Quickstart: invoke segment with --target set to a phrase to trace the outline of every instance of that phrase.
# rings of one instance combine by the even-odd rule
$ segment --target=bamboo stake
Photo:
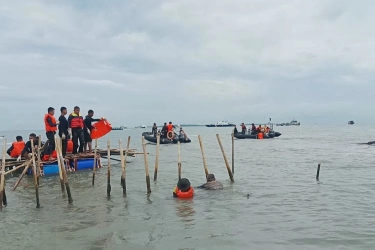
[[[0,210],[2,210],[3,205],[3,201],[4,197],[6,197],[4,188],[5,184],[5,163],[6,145],[6,138],[4,138],[3,141],[2,161],[0,171],[1,172],[0,177]],[[4,205],[6,205],[5,203]],[[6,198],[5,199],[6,201]]]
[[[93,171],[92,182],[92,186],[94,186],[95,180],[95,175],[97,164],[97,157],[96,159],[97,151],[97,139],[95,139],[95,143],[94,156]]]
[[[204,168],[206,177],[206,179],[209,172],[208,171],[207,163],[206,161],[204,149],[201,137],[202,136],[198,135],[199,142],[202,155]]]
[[[319,163],[317,168],[316,181],[319,181],[320,170],[321,164]]]
[[[180,141],[178,141],[178,180],[181,180],[181,162],[180,147]]]
[[[235,182],[234,181],[233,175],[231,171],[230,166],[223,148],[219,134],[216,134],[216,136],[218,140],[223,156],[227,169],[231,182]]]
[[[22,173],[19,178],[15,184],[13,188],[13,191],[15,191],[18,186],[26,173],[31,165],[32,164],[32,160],[29,160],[29,161]]]
[[[142,143],[144,155],[144,160],[145,168],[146,178],[147,192],[148,194],[151,193],[150,180],[149,174],[148,159],[146,149],[146,145],[144,136],[142,136]]]
[[[231,136],[232,140],[232,173],[234,176],[234,134],[233,132]]]
[[[21,168],[26,166],[28,162],[25,162],[20,165],[10,170],[6,171],[4,175],[7,175],[16,171]]]
[[[33,173],[34,181],[36,196],[36,202],[37,204],[36,208],[40,208],[39,193],[39,189],[36,170],[35,152],[34,144],[33,140],[31,140],[32,154],[32,169]]]
[[[110,160],[111,162],[110,158],[111,154],[110,156],[111,151],[110,144],[110,140],[108,140],[107,143],[107,153],[108,163],[107,168],[108,166],[107,177],[107,195],[108,199],[110,196],[111,190],[110,177],[111,173],[110,170],[111,172]]]
[[[68,198],[68,202],[69,204],[73,203],[73,201],[71,193],[70,186],[68,181],[68,177],[66,171],[64,159],[62,153],[62,141],[59,137],[55,137],[56,147],[58,158],[59,168],[61,169],[65,186],[67,192]]]
[[[128,155],[130,144],[131,137],[129,135],[128,137],[126,150],[125,152],[125,156],[122,154],[124,153],[122,149],[122,141],[120,145],[121,157],[122,170],[123,170],[121,178],[121,184],[123,188],[123,196],[125,197],[127,195],[126,192],[126,160]]]
[[[156,153],[155,164],[154,177],[154,181],[158,180],[157,179],[158,170],[159,162],[159,154],[160,140],[160,136],[158,133],[157,138]]]
[[[56,151],[58,154],[58,164],[59,172],[60,184],[63,198],[64,196],[65,198],[65,188],[63,171],[64,165],[61,160],[59,156],[59,150],[56,150]],[[55,148],[58,149],[60,144],[59,145],[59,140],[54,135],[55,144]]]
[[[39,136],[38,143],[37,158],[38,156],[37,161],[37,167],[38,185],[40,185],[41,168],[40,163],[41,165],[41,152],[40,147],[41,149],[41,144],[42,138],[40,134]]]

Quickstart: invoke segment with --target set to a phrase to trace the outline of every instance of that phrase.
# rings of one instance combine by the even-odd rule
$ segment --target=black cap
[[[188,179],[184,178],[183,178],[179,180],[177,184],[178,189],[182,191],[183,192],[187,192],[190,188],[190,181]]]

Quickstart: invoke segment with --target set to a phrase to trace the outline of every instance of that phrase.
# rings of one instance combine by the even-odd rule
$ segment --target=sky
[[[44,127],[43,118],[49,106],[55,107],[57,117],[60,106],[66,106],[70,112],[77,104],[85,116],[90,108],[94,110],[97,117],[106,117],[113,126],[131,126],[159,124],[168,121],[178,124],[190,123],[205,124],[226,120],[236,123],[245,122],[267,122],[270,117],[276,122],[287,122],[295,118],[302,123],[329,123],[346,124],[350,119],[360,123],[374,123],[375,85],[375,36],[373,31],[375,22],[375,1],[329,0],[288,0],[217,0],[213,1],[191,0],[166,1],[150,0],[139,1],[109,0],[104,1],[94,0],[32,0],[0,0],[0,113],[3,118],[0,130],[19,129],[40,129]]]

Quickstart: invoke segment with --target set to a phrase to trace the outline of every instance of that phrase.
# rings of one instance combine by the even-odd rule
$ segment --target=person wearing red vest
[[[7,154],[12,158],[18,158],[21,154],[22,151],[25,146],[25,142],[23,140],[22,136],[17,136],[16,138],[16,142],[13,142],[10,148],[7,150]]]
[[[79,153],[83,153],[85,143],[83,131],[84,125],[84,120],[81,114],[80,113],[80,108],[77,106],[74,107],[74,112],[69,115],[68,122],[68,130],[69,134],[72,139],[73,143],[73,154],[77,154],[78,144],[78,140],[79,142]]]
[[[49,157],[52,158],[52,152],[55,151],[55,137],[54,137],[56,133],[58,124],[59,124],[59,121],[56,121],[55,116],[54,118],[55,110],[53,107],[49,107],[48,109],[48,113],[45,115],[44,119],[46,134],[48,141],[48,143],[47,148],[48,146],[47,154],[51,156]]]
[[[167,126],[167,132],[168,132],[172,131],[173,133],[173,129],[176,127],[171,123],[173,122],[169,122],[169,124]]]

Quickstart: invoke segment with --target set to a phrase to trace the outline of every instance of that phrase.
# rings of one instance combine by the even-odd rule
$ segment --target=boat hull
[[[207,127],[233,127],[236,125],[232,124],[224,125],[219,125],[212,124],[208,125],[204,125]]]
[[[184,139],[179,139],[178,136],[175,136],[173,140],[169,140],[168,138],[160,138],[160,144],[177,144],[179,140],[180,142],[181,143],[190,143],[191,141],[190,139],[182,140]],[[145,132],[141,135],[144,136],[145,140],[146,140],[153,143],[157,143],[157,138],[150,132]]]
[[[250,134],[245,134],[237,133],[239,134],[235,134],[234,137],[238,139],[258,139],[257,136],[258,135]],[[265,135],[263,139],[270,139],[281,136],[281,133],[277,132],[273,132],[275,133],[270,133],[267,135]]]
[[[42,168],[43,175],[47,175],[45,176],[51,175],[55,175],[59,174],[59,167],[57,161],[56,163],[46,164],[42,167]],[[75,171],[79,171],[91,169],[93,168],[94,160],[95,159],[78,159],[77,162],[77,167],[75,170]],[[65,165],[66,170],[68,169],[68,167],[73,168],[74,168],[74,161],[70,161],[68,166]],[[28,170],[28,174],[31,175],[32,173],[32,171],[30,167]],[[99,166],[97,165],[96,165],[97,167]]]

